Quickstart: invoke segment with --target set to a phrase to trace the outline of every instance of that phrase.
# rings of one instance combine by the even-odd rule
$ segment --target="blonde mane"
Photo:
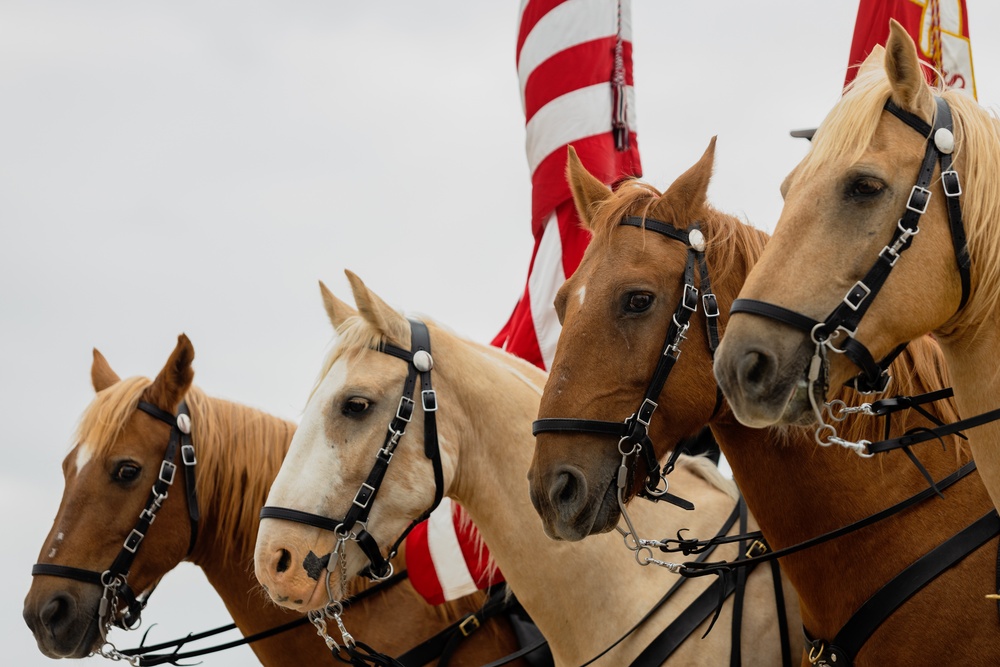
[[[995,223],[1000,217],[1000,183],[995,176],[1000,170],[1000,120],[961,90],[935,90],[936,94],[947,100],[953,115],[956,148],[954,157],[964,193],[961,199],[963,221],[966,228],[969,250],[972,261],[972,287],[969,301],[963,313],[963,320],[975,323],[987,321],[1000,307],[1000,227]],[[836,164],[849,165],[858,161],[872,141],[882,117],[882,111],[891,91],[890,83],[883,67],[870,67],[862,70],[817,130],[809,153],[793,174],[793,180],[809,180],[823,165]]]
[[[201,390],[191,387],[185,398],[191,413],[193,442],[198,460],[197,471],[198,494],[203,505],[211,508],[211,521],[228,529],[215,531],[218,543],[209,545],[200,540],[196,549],[200,552],[211,551],[233,556],[253,551],[259,508],[264,505],[271,481],[279,469],[295,429],[294,424],[252,408],[220,399],[207,397]],[[147,377],[133,377],[121,381],[98,393],[82,417],[77,432],[78,441],[93,447],[96,455],[107,455],[115,445],[129,419],[133,417],[144,392],[152,383]]]

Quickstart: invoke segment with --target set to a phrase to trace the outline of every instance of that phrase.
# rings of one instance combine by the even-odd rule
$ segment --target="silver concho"
[[[697,229],[691,229],[688,233],[690,247],[699,252],[703,252],[705,249],[705,238],[702,232]]]
[[[934,135],[934,141],[936,146],[939,151],[946,154],[950,154],[953,152],[955,144],[953,132],[946,128],[939,128]]]
[[[416,369],[421,372],[426,372],[432,369],[433,365],[433,360],[430,354],[423,350],[419,350],[413,354],[413,364]]]
[[[178,414],[176,420],[177,426],[182,433],[187,434],[191,434],[191,422],[190,417],[186,414]]]

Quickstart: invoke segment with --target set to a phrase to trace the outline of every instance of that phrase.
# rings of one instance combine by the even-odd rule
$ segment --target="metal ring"
[[[846,411],[847,405],[843,400],[837,399],[827,402],[827,407],[830,418],[835,421],[840,422],[844,421],[848,415]]]
[[[651,548],[645,546],[641,546],[634,551],[635,558],[638,564],[644,567],[649,565],[653,558],[653,554]],[[648,556],[644,559],[640,559],[640,554],[644,551],[648,552]]]
[[[651,489],[648,484],[648,483],[644,485],[646,492],[650,495],[656,497],[660,497],[667,493],[669,486],[669,482],[663,473],[661,473],[656,487]],[[659,482],[663,483],[661,490]]]
[[[618,444],[618,449],[619,453],[623,456],[630,456],[640,451],[641,447],[640,443],[633,441],[629,441],[628,436],[623,436],[620,440]],[[632,450],[627,452],[622,451],[622,443],[627,441],[632,442],[633,446]]]
[[[837,432],[834,426],[827,424],[820,424],[817,428],[814,435],[815,440],[820,446],[827,447],[834,443],[828,441],[824,442],[821,438],[821,434],[824,430],[828,430],[830,433],[830,437],[836,437]]]

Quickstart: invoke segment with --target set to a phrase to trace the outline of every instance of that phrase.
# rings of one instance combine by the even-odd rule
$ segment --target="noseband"
[[[38,563],[32,566],[32,576],[42,575],[62,577],[102,586],[103,593],[98,612],[102,638],[106,639],[107,632],[112,624],[127,630],[136,627],[149,596],[136,596],[127,583],[127,578],[140,546],[163,503],[174,480],[177,466],[174,462],[179,447],[184,468],[191,533],[187,555],[191,554],[195,544],[200,513],[195,484],[195,467],[197,462],[191,436],[191,420],[186,404],[181,401],[176,417],[148,402],[138,402],[138,409],[170,425],[171,432],[157,478],[152,487],[149,498],[137,521],[110,567],[102,572],[49,563]],[[117,604],[120,596],[127,608],[120,618],[116,618]]]
[[[533,421],[533,435],[550,432],[586,433],[619,437],[618,447],[623,459],[617,481],[620,496],[624,491],[629,471],[626,460],[641,453],[647,465],[647,476],[639,495],[654,501],[663,500],[689,510],[694,508],[692,503],[667,492],[668,484],[665,477],[672,469],[679,450],[675,451],[662,471],[648,434],[648,427],[667,379],[681,353],[680,346],[690,326],[690,318],[698,310],[699,290],[695,283],[696,266],[702,291],[701,299],[705,315],[709,349],[713,356],[719,342],[718,324],[719,310],[716,298],[711,288],[705,254],[705,237],[696,221],[687,229],[678,229],[669,223],[647,218],[628,216],[619,225],[648,229],[687,245],[687,256],[682,285],[682,294],[669,325],[661,354],[639,409],[622,422],[569,418],[546,418]],[[721,392],[717,391],[717,399],[713,417],[721,405]]]
[[[408,370],[401,397],[395,414],[388,427],[383,444],[376,454],[376,459],[366,481],[360,486],[344,519],[331,518],[284,507],[264,506],[260,512],[260,519],[281,519],[305,524],[335,533],[340,541],[356,541],[370,562],[366,575],[375,580],[387,579],[394,572],[391,562],[404,538],[438,506],[443,496],[444,482],[436,425],[437,398],[431,383],[431,371],[433,363],[428,329],[422,321],[410,320],[412,350],[408,351],[386,343],[377,347],[379,351],[407,362]],[[383,557],[377,542],[367,529],[367,523],[373,503],[379,491],[387,468],[412,416],[415,405],[413,397],[418,375],[421,383],[420,403],[424,413],[424,443],[425,455],[432,463],[435,479],[435,497],[431,506],[411,523],[397,539],[389,550],[387,557]]]

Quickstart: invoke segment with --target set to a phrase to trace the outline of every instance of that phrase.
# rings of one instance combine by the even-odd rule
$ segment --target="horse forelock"
[[[148,378],[136,376],[124,379],[99,392],[82,415],[76,429],[76,442],[87,448],[87,458],[104,456],[108,454],[123,432],[128,422],[134,415],[144,392],[153,383]]]

